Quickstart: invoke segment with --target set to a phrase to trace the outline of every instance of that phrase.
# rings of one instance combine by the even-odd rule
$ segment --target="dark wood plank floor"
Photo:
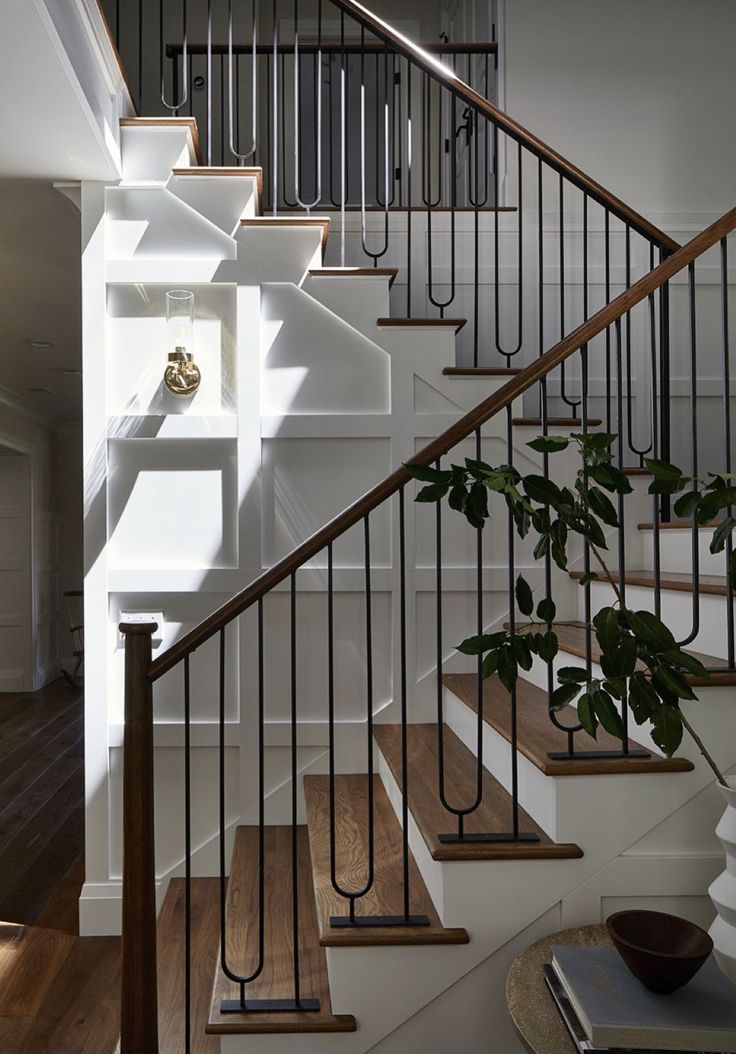
[[[0,694],[0,1053],[13,1054],[115,1054],[119,1036],[120,956],[119,937],[79,937],[78,901],[84,879],[83,744],[83,694],[59,680],[37,694]],[[181,982],[181,910],[176,914],[169,911],[159,927],[160,1054],[180,1054],[183,1013]],[[193,1000],[196,1004],[192,1054],[213,1054],[217,1040],[205,1033],[219,933],[218,928],[195,921],[195,966],[200,957],[204,965],[195,972]]]

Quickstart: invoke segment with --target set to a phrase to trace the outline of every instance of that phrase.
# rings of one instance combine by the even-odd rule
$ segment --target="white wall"
[[[685,0],[554,0],[507,0],[506,11],[505,69],[507,109],[514,117],[650,219],[667,212],[724,212],[733,205],[736,138],[733,134],[733,114],[736,107],[736,79],[733,74],[733,43],[736,32],[736,6],[729,0],[702,0],[697,5]]]

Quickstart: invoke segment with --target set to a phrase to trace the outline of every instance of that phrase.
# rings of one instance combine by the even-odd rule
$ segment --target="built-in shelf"
[[[150,439],[195,439],[199,440],[216,439],[228,439],[237,437],[237,415],[227,413],[202,415],[181,413],[161,415],[119,415],[108,419],[107,438],[118,441]]]

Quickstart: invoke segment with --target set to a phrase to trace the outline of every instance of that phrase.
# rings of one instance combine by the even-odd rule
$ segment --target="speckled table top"
[[[575,1054],[575,1046],[552,999],[544,979],[542,966],[552,960],[551,947],[557,944],[593,946],[607,945],[611,943],[604,925],[595,925],[560,931],[537,941],[516,958],[509,971],[506,984],[506,997],[511,1018],[523,1045],[532,1054]]]

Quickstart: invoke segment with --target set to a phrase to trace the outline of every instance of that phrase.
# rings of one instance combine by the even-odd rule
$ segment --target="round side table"
[[[538,941],[529,947],[514,960],[507,976],[506,999],[512,1022],[523,1045],[530,1054],[576,1054],[576,1049],[545,982],[542,966],[552,961],[551,945],[599,946],[611,944],[604,924],[559,931]]]

